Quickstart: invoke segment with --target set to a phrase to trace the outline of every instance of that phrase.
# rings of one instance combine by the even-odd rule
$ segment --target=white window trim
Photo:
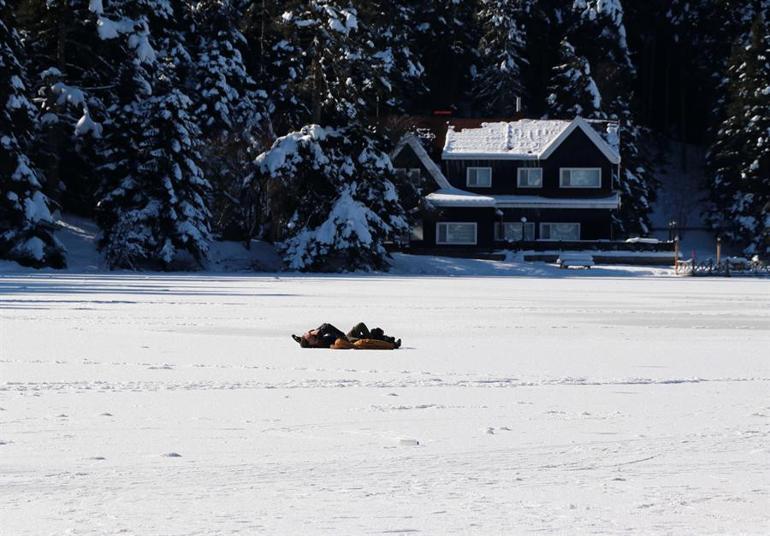
[[[517,188],[523,188],[532,189],[543,188],[543,167],[525,167],[523,168],[517,168]],[[522,184],[522,175],[524,170],[540,170],[540,185],[536,186],[526,185]]]
[[[500,226],[506,224],[518,225],[522,225],[522,240],[510,240],[514,242],[523,241],[529,241],[526,237],[526,230],[528,225],[532,232],[533,239],[534,241],[535,227],[535,222],[495,222],[493,232],[494,241],[499,242],[509,242],[509,240],[504,237],[500,237],[497,232]],[[504,228],[503,231],[504,236]]]
[[[560,168],[559,175],[559,182],[560,188],[583,189],[601,189],[602,185],[602,168],[592,167],[567,167],[563,168]],[[565,185],[563,171],[568,171],[577,170],[581,171],[592,170],[598,170],[599,174],[599,182],[598,186],[579,186]]]
[[[492,167],[476,166],[466,167],[466,187],[475,188],[491,188],[492,184]],[[489,176],[490,180],[488,185],[470,185],[470,170],[489,170]]]
[[[476,222],[450,222],[447,221],[443,222],[436,222],[436,231],[435,240],[437,245],[477,245],[478,237],[478,227]],[[473,242],[453,242],[447,241],[441,242],[439,239],[439,227],[442,225],[448,225],[451,224],[462,224],[473,225],[474,233],[474,238]]]
[[[563,225],[567,224],[572,225],[577,225],[578,229],[578,239],[575,241],[581,241],[582,231],[582,225],[578,222],[540,222],[539,232],[540,230],[538,241],[546,241],[551,242],[562,241],[558,239],[548,238],[549,239],[543,238],[543,225]]]

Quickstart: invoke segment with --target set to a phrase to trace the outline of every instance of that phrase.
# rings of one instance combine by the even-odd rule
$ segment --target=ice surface
[[[381,534],[385,533],[464,534],[578,533],[763,534],[770,525],[768,466],[770,462],[770,361],[770,298],[766,281],[623,277],[585,270],[563,278],[398,276],[338,277],[38,273],[0,276],[0,532],[17,536],[48,534]],[[329,320],[345,330],[361,319],[402,337],[405,348],[392,352],[301,350],[288,336]],[[426,262],[468,267],[449,259],[425,258]],[[415,263],[400,257],[400,270]]]

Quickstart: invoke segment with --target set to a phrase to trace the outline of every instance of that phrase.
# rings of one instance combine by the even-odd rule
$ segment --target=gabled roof
[[[439,188],[452,189],[451,185],[438,166],[429,156],[416,136],[412,134],[405,134],[399,141],[390,156],[393,161],[407,145],[411,148],[417,157],[435,181]]]
[[[457,130],[450,125],[448,130],[442,155],[442,159],[540,160],[548,158],[574,130],[581,129],[612,164],[620,164],[620,157],[616,149],[611,146],[580,116],[571,121],[561,120],[532,120],[526,119],[509,122],[494,122],[482,123],[480,127]]]

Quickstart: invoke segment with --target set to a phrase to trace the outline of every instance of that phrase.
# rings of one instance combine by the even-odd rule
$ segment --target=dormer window
[[[542,188],[542,180],[543,172],[542,168],[518,168],[517,185],[520,188]]]
[[[466,184],[468,187],[479,188],[484,188],[491,187],[492,181],[492,167],[468,167],[466,171]]]
[[[565,188],[601,188],[601,168],[560,168],[560,187]]]

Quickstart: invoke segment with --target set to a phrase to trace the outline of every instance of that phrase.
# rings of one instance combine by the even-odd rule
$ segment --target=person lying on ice
[[[308,331],[303,336],[292,335],[292,338],[304,348],[364,349],[398,349],[401,345],[401,340],[384,334],[382,328],[375,328],[370,331],[362,321],[345,334],[331,324],[325,323],[313,330]]]

